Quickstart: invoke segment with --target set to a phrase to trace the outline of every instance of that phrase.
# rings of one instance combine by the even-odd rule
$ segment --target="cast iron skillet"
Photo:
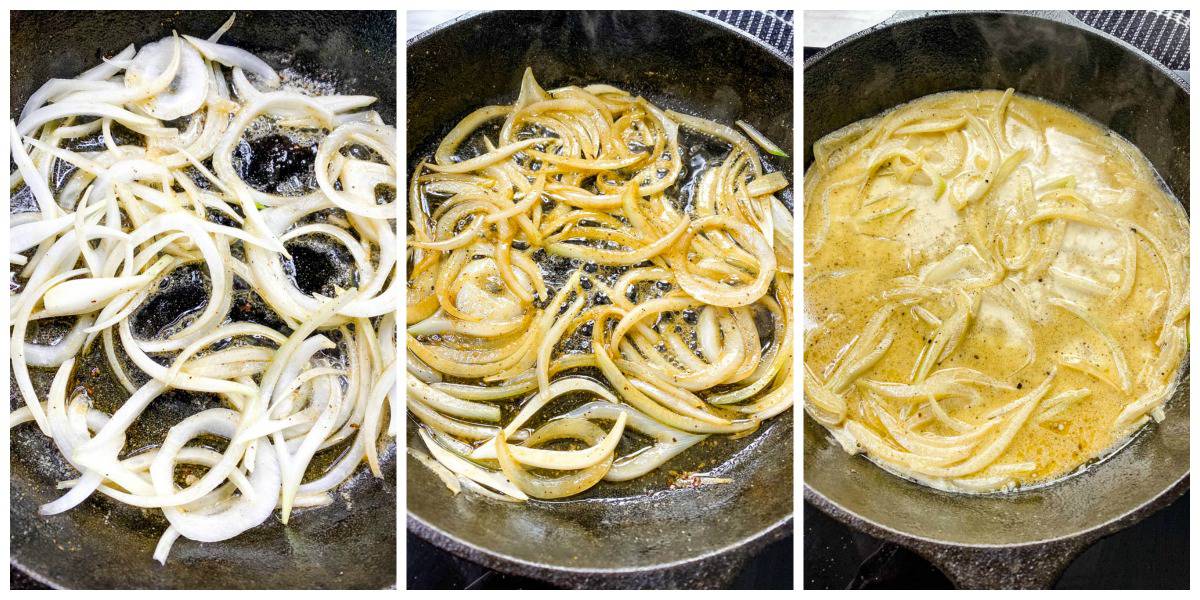
[[[755,436],[704,451],[700,446],[632,485],[591,490],[582,500],[515,506],[464,492],[454,497],[428,469],[410,457],[407,463],[408,528],[433,544],[495,569],[577,587],[710,587],[724,584],[761,545],[784,536],[791,526],[793,425],[790,411],[767,424]],[[411,40],[408,46],[408,154],[410,170],[461,117],[484,104],[514,101],[524,67],[531,66],[545,87],[605,82],[638,92],[659,104],[728,123],[744,118],[789,151],[792,144],[792,67],[789,60],[731,27],[696,14],[633,12],[538,12],[490,12],[458,19]],[[737,483],[694,490],[666,490],[668,470],[695,470],[701,458],[718,461]],[[409,423],[409,447],[423,448]],[[777,164],[792,178],[790,160]]]
[[[387,451],[385,480],[377,480],[361,469],[331,506],[298,512],[285,528],[276,515],[265,524],[225,542],[206,544],[178,540],[165,567],[150,558],[166,522],[161,516],[147,516],[103,499],[93,499],[66,513],[45,519],[37,514],[37,506],[60,495],[53,483],[74,476],[69,468],[37,456],[58,455],[35,427],[21,426],[12,431],[11,563],[48,586],[71,588],[385,588],[395,585],[395,447]],[[246,12],[238,13],[236,25],[221,40],[262,55],[277,68],[281,66],[274,57],[290,53],[298,70],[338,84],[340,91],[378,96],[375,107],[388,123],[395,123],[395,18],[393,12]],[[140,45],[170,34],[171,30],[206,37],[229,17],[229,12],[13,12],[11,20],[11,105],[14,117],[37,86],[52,77],[72,77],[132,43]],[[168,411],[176,408],[174,399],[155,402]]]
[[[1186,209],[1189,204],[1189,114],[1187,85],[1149,57],[1121,41],[1082,25],[1067,13],[902,14],[877,27],[836,44],[805,63],[805,165],[812,164],[811,143],[833,130],[923,95],[952,90],[1009,87],[1069,106],[1109,126],[1142,150]],[[1049,487],[1003,496],[974,497],[938,492],[887,473],[861,457],[847,455],[812,418],[805,418],[805,499],[845,524],[908,547],[927,557],[961,587],[1049,587],[1071,560],[1096,539],[1130,525],[1176,499],[1187,489],[1189,468],[1189,380],[1185,370],[1183,383],[1166,408],[1166,421],[1143,430],[1124,451],[1076,476]]]

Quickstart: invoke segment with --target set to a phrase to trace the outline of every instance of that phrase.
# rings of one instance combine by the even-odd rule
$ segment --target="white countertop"
[[[803,34],[802,41],[804,46],[821,48],[826,47],[856,32],[867,29],[885,20],[892,15],[895,11],[852,11],[808,10],[803,12]]]

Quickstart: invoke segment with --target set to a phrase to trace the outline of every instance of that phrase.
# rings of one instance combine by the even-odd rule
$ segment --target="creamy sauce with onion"
[[[849,452],[862,452],[887,469],[935,487],[970,492],[987,492],[1029,486],[1058,478],[1105,454],[1152,418],[1160,420],[1187,348],[1189,223],[1179,203],[1164,190],[1147,161],[1134,146],[1088,119],[1046,101],[997,91],[947,93],[926,97],[829,135],[814,146],[815,161],[805,181],[805,352],[807,408]]]

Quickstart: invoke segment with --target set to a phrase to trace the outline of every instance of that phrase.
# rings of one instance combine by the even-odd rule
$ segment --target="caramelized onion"
[[[408,293],[408,409],[431,456],[464,487],[501,500],[554,499],[579,494],[605,480],[622,481],[645,475],[712,434],[745,435],[792,405],[792,218],[775,195],[789,185],[782,172],[765,173],[755,146],[735,129],[697,117],[662,111],[649,102],[606,84],[544,90],[526,69],[516,103],[479,108],[461,120],[415,170],[409,184]],[[692,174],[697,190],[691,205],[674,195],[684,173],[679,127],[727,145],[727,155]],[[623,447],[643,437],[650,436],[652,445],[631,451]],[[517,402],[520,408],[512,415],[494,404]],[[763,147],[778,149],[758,135]]]

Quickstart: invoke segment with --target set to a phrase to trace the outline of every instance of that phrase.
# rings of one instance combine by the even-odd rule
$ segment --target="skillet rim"
[[[1190,461],[1181,474],[1139,505],[1106,521],[1058,537],[1005,544],[953,542],[898,530],[848,509],[811,486],[805,477],[803,484],[804,501],[849,527],[884,539],[926,551],[935,548],[950,548],[968,550],[1017,550],[1042,548],[1057,544],[1074,544],[1081,549],[1095,540],[1131,526],[1175,501],[1190,488]],[[850,35],[819,51],[804,61],[804,70],[828,58],[846,46],[867,36],[915,22],[952,17],[978,15],[1016,15],[1037,20],[1048,21],[1096,35],[1120,48],[1151,68],[1164,75],[1190,100],[1190,84],[1175,72],[1132,44],[1108,33],[1087,25],[1066,11],[937,10],[933,11],[898,11],[880,23]],[[1190,350],[1181,366],[1181,380],[1186,393],[1190,392]],[[804,410],[804,427],[811,417]],[[869,468],[881,468],[873,464]]]
[[[1139,48],[1124,40],[1106,32],[1090,26],[1076,18],[1067,11],[1014,11],[992,10],[936,10],[911,12],[907,11],[897,11],[889,18],[871,27],[854,33],[822,49],[804,61],[803,70],[824,59],[830,54],[863,37],[902,25],[917,21],[966,15],[1015,15],[1052,22],[1081,30],[1087,33],[1097,35],[1123,48],[1145,63],[1167,76],[1190,97],[1190,85],[1173,70],[1167,67]]]
[[[182,9],[154,8],[142,10],[138,9],[106,9],[97,7],[78,9],[51,7],[46,9],[24,8],[10,11],[14,19],[19,16],[32,22],[40,17],[51,18],[66,13],[92,14],[107,13],[126,13],[124,18],[131,19],[141,18],[149,19],[147,29],[140,31],[139,36],[130,40],[129,44],[139,48],[159,38],[154,38],[167,23],[186,22],[189,18],[188,14],[217,15],[222,17],[216,21],[221,24],[228,15],[232,14],[238,17],[238,23],[245,23],[244,19],[270,19],[281,13],[300,13],[311,17],[331,13],[339,13],[342,18],[356,17],[370,19],[378,19],[378,25],[371,24],[371,27],[391,37],[391,44],[373,45],[368,43],[356,44],[356,48],[364,49],[370,54],[378,49],[382,53],[391,52],[391,61],[395,62],[399,49],[396,40],[398,33],[398,12],[394,10],[360,7],[343,10],[314,10],[271,8],[254,10],[214,7],[203,9]],[[9,556],[10,568],[46,588],[52,590],[89,589],[85,587],[76,588],[71,586],[80,582],[71,580],[72,575],[56,575],[30,566],[15,553],[10,551]],[[397,495],[398,487],[395,482],[397,475],[396,463],[397,459],[398,439],[392,438],[386,448],[380,447],[380,462],[384,467],[384,477],[378,479],[372,478],[372,485],[376,482],[386,490],[390,483],[391,490],[384,492],[382,507],[387,508],[386,494]],[[398,572],[394,564],[397,551],[397,541],[389,546],[384,539],[384,544],[373,544],[365,548],[374,551],[388,551],[380,556],[387,558],[389,552],[392,562],[386,561],[381,562],[387,569],[381,589],[396,589]],[[393,111],[389,122],[396,123],[395,112],[398,108],[400,102],[395,98],[397,78],[385,69],[383,77],[393,79],[392,104],[380,103],[375,106]],[[256,39],[248,42],[255,45],[274,46],[265,40],[261,34],[254,34]],[[31,517],[38,519],[47,518],[35,513],[23,515],[10,514],[10,524],[14,519]],[[276,47],[251,47],[255,51],[278,52],[287,52]],[[171,579],[176,583],[152,589],[171,591],[180,589],[176,580]],[[272,65],[280,70],[295,66],[305,67],[312,66],[307,62],[289,64],[283,67]],[[20,74],[14,71],[10,73],[10,80],[28,77],[23,68]],[[350,478],[360,477],[365,468],[361,462]],[[327,589],[311,580],[308,587],[290,589]],[[11,105],[9,119],[15,119],[20,107]],[[347,553],[357,552],[363,549],[347,544]],[[75,72],[52,75],[55,77],[75,77]],[[343,492],[352,488],[343,488],[344,482],[333,490]],[[362,86],[363,82],[356,77],[353,86]],[[134,584],[119,589],[141,589]],[[272,588],[244,587],[248,591]],[[278,521],[278,513],[273,513],[269,520]],[[301,567],[310,566],[311,563],[297,564],[291,566]],[[298,560],[296,552],[289,552],[293,560]],[[261,528],[269,522],[254,526],[251,530]],[[94,65],[89,58],[83,62],[89,66]],[[9,448],[10,452],[10,460],[14,460],[13,448]],[[119,47],[111,43],[113,53]],[[36,85],[29,89],[30,93],[37,89]],[[10,590],[19,589],[11,587],[13,583],[10,577]],[[35,555],[23,554],[20,556],[35,557]],[[246,35],[244,30],[236,35]],[[339,85],[349,84],[340,80]],[[288,42],[283,42],[283,47],[287,46]],[[243,49],[248,46],[239,44]],[[22,98],[21,103],[29,99]],[[169,33],[170,27],[164,30]],[[268,58],[268,62],[276,62]],[[390,573],[391,578],[385,577]],[[10,39],[10,46],[14,42]],[[151,560],[147,554],[146,559]],[[12,483],[10,476],[10,488]]]
[[[457,557],[464,558],[502,572],[535,578],[563,585],[570,585],[574,579],[601,576],[635,577],[655,573],[665,573],[669,575],[672,571],[702,566],[739,553],[746,556],[770,543],[781,539],[793,530],[794,512],[762,528],[754,535],[740,539],[721,548],[681,560],[638,567],[610,568],[585,568],[533,563],[467,542],[447,532],[410,512],[406,506],[406,529],[427,542]],[[660,12],[679,14],[733,34],[744,42],[750,42],[782,63],[795,76],[794,59],[740,28],[697,11],[665,10]],[[453,27],[462,26],[489,13],[502,11],[477,10],[468,12],[438,24],[406,40],[406,53],[411,52],[415,46]],[[797,112],[793,103],[793,122]],[[792,461],[797,459],[793,451]]]

